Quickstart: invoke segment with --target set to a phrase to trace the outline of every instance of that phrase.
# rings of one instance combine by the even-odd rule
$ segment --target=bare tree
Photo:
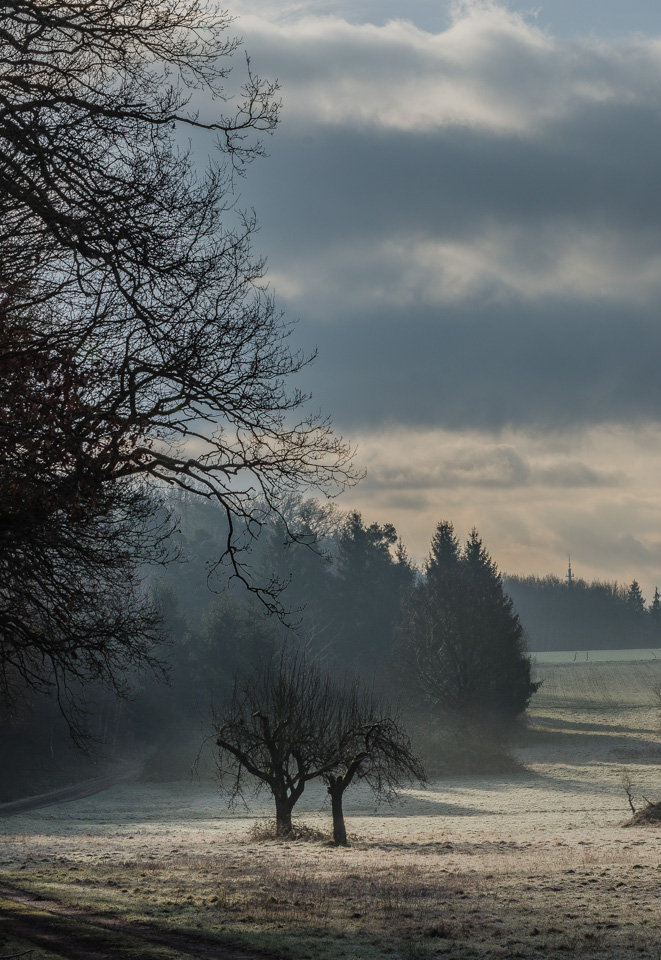
[[[61,2],[0,0],[0,289],[10,290],[19,311],[29,310],[35,335],[51,347],[73,349],[79,365],[103,366],[95,401],[102,414],[118,419],[134,443],[124,449],[135,473],[217,500],[227,514],[230,532],[222,553],[236,575],[248,580],[238,557],[241,547],[293,491],[303,486],[334,492],[353,478],[348,448],[333,433],[327,420],[303,412],[304,397],[285,382],[309,361],[288,346],[289,331],[262,282],[263,263],[251,253],[255,214],[238,211],[233,183],[249,161],[264,152],[258,136],[273,131],[278,116],[277,85],[261,80],[247,63],[242,84],[230,87],[230,66],[239,42],[227,34],[232,18],[197,0],[101,0]],[[180,146],[188,135],[211,138],[216,149],[211,163],[202,170],[192,149]],[[268,599],[270,583],[249,584]]]
[[[214,738],[218,749],[218,769],[221,781],[228,780],[231,799],[245,796],[246,780],[259,788],[266,787],[274,797],[277,831],[285,836],[292,831],[292,811],[308,782],[331,770],[332,762],[327,755],[327,735],[337,716],[337,691],[329,675],[301,652],[290,652],[284,647],[274,658],[248,676],[237,676],[232,696],[226,706],[213,715]]]
[[[7,696],[16,680],[38,688],[92,677],[120,686],[124,666],[151,661],[157,617],[141,594],[139,564],[164,560],[158,505],[164,484],[216,501],[226,513],[229,533],[217,559],[274,607],[274,582],[251,581],[239,554],[270,514],[285,516],[282,503],[301,486],[333,494],[353,478],[349,451],[324,418],[305,415],[303,396],[287,382],[309,361],[289,346],[289,332],[263,281],[263,264],[252,252],[255,215],[238,209],[234,181],[263,150],[260,137],[273,131],[278,115],[277,84],[263,81],[245,61],[242,80],[231,86],[230,69],[240,42],[229,34],[230,16],[199,0],[0,0],[0,291],[3,380],[0,385],[3,552],[0,562],[0,687]],[[201,165],[187,139],[194,136],[205,159]]]
[[[623,788],[626,794],[627,799],[633,816],[636,814],[636,808],[633,801],[634,801],[633,784],[629,771],[623,770],[620,777]]]
[[[347,845],[347,836],[343,810],[344,793],[352,783],[364,782],[379,800],[392,802],[403,785],[425,782],[425,772],[397,715],[377,698],[358,680],[338,692],[334,722],[327,730],[327,758],[332,768],[321,774],[330,795],[333,824],[333,838],[336,845]]]
[[[126,693],[125,673],[135,668],[160,669],[153,645],[159,638],[159,614],[142,585],[141,563],[167,561],[169,521],[142,484],[136,483],[124,449],[136,436],[126,437],[121,423],[96,408],[99,373],[89,365],[82,372],[71,350],[48,348],[36,342],[28,326],[20,326],[7,299],[0,307],[0,622],[0,698],[9,712],[25,688],[54,694],[76,740],[83,738],[84,682],[93,682]]]
[[[277,832],[287,835],[292,829],[292,810],[310,780],[322,778],[326,784],[331,800],[335,844],[346,844],[347,838],[342,805],[344,793],[353,782],[364,781],[379,799],[392,800],[403,783],[424,780],[424,772],[398,719],[358,681],[348,685],[337,682],[318,664],[308,659],[304,652],[291,653],[284,649],[265,666],[257,669],[250,676],[237,678],[233,695],[227,706],[213,717],[221,780],[228,779],[231,798],[243,797],[246,775],[259,786],[266,786],[275,798]]]

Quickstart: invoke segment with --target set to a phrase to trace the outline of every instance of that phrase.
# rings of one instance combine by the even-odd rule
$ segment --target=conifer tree
[[[645,613],[645,601],[640,587],[637,581],[634,579],[629,587],[627,595],[627,605],[631,612],[636,615],[641,615]]]
[[[658,641],[661,637],[661,597],[657,586],[655,589],[653,600],[648,609],[650,620],[651,631],[653,640]]]
[[[414,689],[435,706],[465,713],[494,714],[514,717],[524,711],[537,686],[531,679],[531,665],[526,653],[522,627],[511,600],[504,592],[501,577],[494,562],[484,548],[477,531],[473,530],[463,548],[459,546],[451,523],[444,521],[438,525],[433,539],[424,582],[414,589],[406,605],[400,632],[400,658],[406,667]]]
[[[353,510],[347,517],[340,531],[337,546],[336,576],[329,578],[329,600],[332,605],[330,634],[337,659],[342,667],[350,666],[371,674],[389,657],[393,640],[393,633],[400,615],[402,601],[412,586],[415,574],[411,564],[392,524],[365,524],[360,513]]]

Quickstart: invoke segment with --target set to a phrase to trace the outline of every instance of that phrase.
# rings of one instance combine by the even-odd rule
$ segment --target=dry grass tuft
[[[627,827],[634,826],[643,826],[647,825],[654,826],[658,826],[661,821],[661,801],[654,802],[647,800],[645,807],[636,811],[631,818],[623,826]]]
[[[301,841],[313,843],[325,843],[331,840],[330,834],[303,823],[294,823],[291,831],[285,832],[281,829],[275,820],[261,820],[255,822],[248,832],[247,838],[249,842],[282,842]]]

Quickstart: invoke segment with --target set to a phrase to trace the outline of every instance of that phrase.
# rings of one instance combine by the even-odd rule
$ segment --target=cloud
[[[453,520],[458,536],[463,537],[476,525],[502,571],[521,574],[564,574],[569,552],[575,572],[586,579],[607,578],[629,583],[635,576],[649,593],[661,579],[661,503],[658,496],[658,478],[661,473],[661,428],[647,427],[636,433],[615,425],[570,432],[551,434],[518,430],[497,434],[440,430],[394,430],[358,434],[359,456],[369,472],[366,481],[350,493],[351,506],[362,510],[367,520],[392,521],[416,560],[424,560],[435,525],[442,519]]]
[[[468,436],[434,430],[415,432],[394,430],[387,433],[368,434],[358,440],[361,459],[367,466],[368,473],[363,485],[366,491],[386,490],[400,494],[404,492],[477,488],[512,489],[539,487],[552,489],[619,488],[628,484],[624,470],[591,466],[574,456],[569,456],[563,451],[554,453],[544,449],[531,449],[530,439],[524,435],[498,441],[488,434]]]
[[[616,231],[580,231],[575,223],[540,226],[490,225],[470,239],[445,239],[416,236],[376,239],[366,250],[362,242],[348,242],[325,249],[322,257],[311,251],[297,259],[292,272],[271,271],[270,280],[279,293],[301,312],[310,301],[337,304],[337,276],[341,276],[351,293],[351,311],[353,315],[395,305],[405,311],[420,305],[454,305],[464,302],[537,302],[550,298],[574,299],[580,304],[619,303],[640,307],[661,300],[661,235],[649,246],[649,236],[624,237]]]
[[[658,376],[658,359],[661,354],[661,326],[655,311],[601,305],[599,309],[560,298],[531,306],[526,304],[494,303],[433,309],[420,305],[407,311],[392,307],[358,315],[349,313],[321,327],[299,329],[298,336],[318,345],[321,359],[300,378],[323,409],[332,409],[339,427],[353,432],[405,424],[411,428],[441,426],[451,429],[499,431],[508,426],[549,431],[567,430],[592,424],[622,422],[637,429],[641,423],[661,417],[661,381]]]
[[[437,520],[451,518],[462,536],[476,523],[502,570],[564,574],[568,551],[578,574],[661,584],[661,430],[661,192],[658,187],[661,138],[661,39],[650,34],[605,40],[559,36],[527,17],[496,3],[462,4],[442,30],[362,15],[372,0],[357,0],[344,19],[345,0],[241,0],[252,7],[239,25],[259,73],[282,79],[283,122],[269,146],[270,159],[254,165],[242,187],[244,206],[255,205],[262,227],[255,250],[268,256],[271,286],[289,318],[301,318],[293,340],[305,348],[319,347],[319,357],[298,382],[357,444],[369,477],[346,498],[370,519],[394,522],[414,555],[423,558]],[[577,5],[601,17],[605,0]],[[380,12],[397,6],[380,0]]]
[[[661,155],[661,42],[644,36],[613,43],[560,40],[498,4],[464,4],[447,30],[433,34],[399,20],[380,27],[298,12],[285,26],[253,15],[240,24],[261,72],[283,78],[284,120],[270,147],[272,157],[252,170],[241,202],[256,207],[262,224],[257,251],[268,255],[271,286],[287,315],[301,320],[296,336],[303,346],[319,345],[319,359],[302,383],[346,431],[396,424],[499,430],[508,425],[556,429],[618,421],[634,425],[661,415],[661,396],[654,359],[661,348],[661,193],[658,189],[658,162]]]
[[[392,20],[381,26],[370,23],[351,23],[337,16],[302,15],[281,24],[254,14],[242,17],[241,27],[253,51],[271,72],[275,69],[282,84],[290,122],[339,127],[364,131],[366,127],[413,132],[456,126],[486,130],[492,133],[523,135],[542,132],[549,123],[575,112],[577,106],[617,103],[633,104],[646,100],[661,71],[658,42],[638,37],[617,45],[600,42],[560,42],[521,15],[495,3],[465,3],[458,6],[451,26],[439,33],[426,32],[405,19]]]

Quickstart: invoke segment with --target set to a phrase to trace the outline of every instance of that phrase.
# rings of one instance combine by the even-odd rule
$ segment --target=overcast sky
[[[368,520],[393,521],[413,556],[422,560],[437,520],[451,519],[462,537],[475,524],[502,571],[565,575],[568,552],[577,575],[641,582],[648,597],[661,578],[661,18],[661,3],[644,0],[544,0],[534,3],[447,3],[442,0],[238,0],[236,26],[259,74],[280,79],[284,115],[265,160],[253,165],[242,188],[242,202],[254,205],[260,218],[259,251],[268,257],[270,283],[289,319],[298,319],[297,343],[319,347],[319,357],[303,385],[357,448],[368,478],[339,502],[360,509]]]

